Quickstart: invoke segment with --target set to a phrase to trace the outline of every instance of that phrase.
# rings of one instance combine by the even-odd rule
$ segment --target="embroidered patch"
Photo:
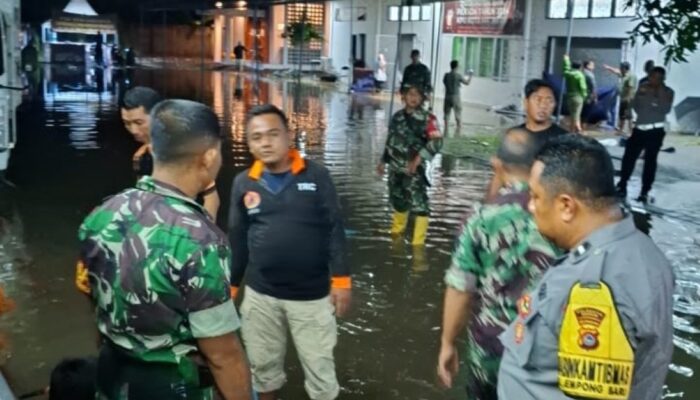
[[[246,208],[250,210],[259,207],[259,206],[261,202],[261,198],[259,193],[252,191],[248,191],[244,196],[243,201]]]
[[[317,189],[317,185],[314,183],[297,183],[298,191],[308,191],[315,192]]]

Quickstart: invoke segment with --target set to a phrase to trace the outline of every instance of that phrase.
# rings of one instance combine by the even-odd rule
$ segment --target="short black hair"
[[[574,69],[581,69],[582,65],[580,62],[576,61],[574,61],[573,63],[572,61],[571,67]]]
[[[626,71],[630,71],[631,67],[631,65],[630,63],[625,61],[620,64],[620,69]]]
[[[245,121],[245,126],[247,127],[249,123],[253,118],[264,115],[274,115],[278,116],[283,123],[285,129],[289,129],[289,124],[288,119],[286,115],[281,109],[274,105],[270,104],[263,104],[254,107],[250,109],[246,116]]]
[[[143,107],[145,112],[148,113],[162,100],[161,96],[154,89],[139,86],[131,89],[126,92],[122,101],[121,107],[127,110],[131,110]]]
[[[416,49],[413,49],[411,53],[411,57],[420,56],[420,51]]]
[[[532,134],[523,128],[516,127],[508,129],[503,137],[496,154],[496,156],[504,165],[508,170],[516,170],[522,172],[528,172],[534,163],[535,157],[539,149],[538,145]]]
[[[53,370],[50,377],[49,400],[94,400],[97,383],[97,364],[95,358],[73,358],[62,360]]]
[[[156,106],[151,113],[151,124],[150,133],[154,158],[157,162],[166,163],[174,163],[190,157],[200,150],[214,146],[222,140],[222,136],[218,119],[213,110],[203,104],[188,100],[175,99],[163,101]]]
[[[526,98],[529,98],[532,94],[536,92],[542,88],[546,88],[550,90],[554,96],[556,92],[553,86],[548,82],[544,80],[540,79],[531,79],[526,85],[524,91]]]
[[[653,69],[655,65],[655,61],[653,60],[647,60],[644,65],[644,71],[648,73]]]
[[[555,196],[565,192],[580,200],[590,207],[596,210],[602,210],[616,204],[616,194],[614,182],[615,170],[610,156],[606,148],[595,139],[575,134],[559,136],[548,141],[536,156],[536,160],[545,164],[540,180],[550,195]]]
[[[664,67],[660,66],[656,66],[651,69],[650,74],[655,74],[653,73],[660,74],[665,78],[666,76],[666,70]]]
[[[583,67],[586,68],[587,68],[594,62],[591,60],[585,60],[583,63]]]
[[[455,69],[457,68],[459,64],[458,60],[452,60],[450,63],[450,65],[451,69]]]

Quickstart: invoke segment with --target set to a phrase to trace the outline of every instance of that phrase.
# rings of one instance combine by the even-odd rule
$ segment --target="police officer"
[[[625,215],[615,200],[614,171],[610,157],[602,145],[592,139],[575,135],[567,135],[553,140],[542,149],[532,170],[530,208],[541,233],[561,248],[570,250],[567,255],[555,262],[532,292],[522,297],[518,304],[518,316],[500,337],[505,349],[498,376],[498,398],[508,400],[589,398],[604,399],[659,399],[672,355],[672,310],[673,276],[671,266],[652,240],[636,229],[631,216]]]

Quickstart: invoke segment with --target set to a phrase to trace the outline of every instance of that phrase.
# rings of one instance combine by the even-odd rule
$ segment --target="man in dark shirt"
[[[523,128],[533,136],[538,149],[544,146],[545,143],[553,138],[569,133],[551,120],[556,106],[556,97],[553,87],[545,81],[540,79],[533,79],[526,84],[524,92],[525,96],[524,103],[524,109],[526,116],[526,122],[517,128]],[[499,180],[493,177],[487,191],[486,200],[492,200],[497,196],[498,192],[503,185]]]
[[[254,387],[262,400],[275,400],[275,394],[286,382],[284,363],[287,346],[287,329],[290,331],[305,374],[305,387],[310,399],[335,399],[339,392],[333,353],[337,340],[335,315],[342,317],[348,310],[351,296],[351,281],[344,257],[345,236],[337,193],[329,173],[323,166],[304,159],[297,150],[289,150],[292,140],[285,114],[273,105],[262,105],[251,110],[246,120],[247,143],[256,160],[253,166],[236,177],[232,189],[230,212],[230,241],[236,255],[232,264],[231,293],[234,297],[245,273],[246,285],[241,311],[243,317],[242,334],[251,361]]]
[[[416,87],[422,90],[428,97],[432,92],[431,77],[431,73],[428,67],[424,64],[420,62],[420,50],[412,50],[411,55],[412,63],[405,68],[401,85],[401,90],[402,92],[409,87]]]
[[[121,107],[121,115],[123,123],[128,131],[141,146],[137,152],[133,155],[133,168],[135,173],[139,178],[146,175],[150,175],[153,170],[153,158],[150,151],[150,123],[151,119],[149,114],[151,110],[162,98],[155,90],[147,87],[134,87],[125,93]]]
[[[237,45],[234,49],[234,55],[236,60],[242,60],[244,57],[244,55],[247,50],[240,41],[239,41]]]
[[[137,178],[152,175],[154,165],[151,147],[151,138],[150,133],[151,123],[150,110],[163,99],[156,91],[147,87],[134,87],[125,93],[121,108],[121,115],[125,126],[137,142],[141,143],[141,147],[135,152],[132,158],[132,165]],[[198,195],[197,202],[203,206],[214,220],[219,210],[220,202],[215,182],[212,182],[207,189]]]
[[[597,86],[595,74],[595,64],[593,60],[588,60],[583,62],[583,71],[586,81],[588,92],[588,97],[585,102],[589,104],[597,102]]]

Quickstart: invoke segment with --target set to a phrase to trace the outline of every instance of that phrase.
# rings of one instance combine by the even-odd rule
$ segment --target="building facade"
[[[283,68],[300,64],[304,66],[315,64],[320,66],[323,59],[327,58],[330,46],[328,39],[330,31],[327,16],[330,5],[321,3],[298,3],[283,5],[262,6],[258,8],[250,8],[245,0],[231,3],[231,8],[219,8],[207,12],[214,18],[213,52],[212,57],[214,62],[227,64],[234,61],[234,48],[240,43],[247,49],[244,59],[248,61],[260,61],[266,68],[277,67]],[[310,27],[323,36],[323,40],[313,40],[300,46],[293,43],[286,35],[288,25],[305,21]]]
[[[409,55],[411,49],[421,49],[424,63],[433,70],[437,97],[444,96],[442,77],[448,71],[451,59],[459,60],[461,72],[474,71],[473,83],[461,93],[464,103],[494,107],[522,104],[522,89],[529,79],[542,77],[544,72],[560,74],[568,31],[567,0],[482,0],[442,2],[414,1],[414,5],[400,8],[400,0],[337,0],[330,4],[331,43],[330,56],[336,70],[349,65],[353,59],[364,59],[370,68],[375,68],[377,55],[382,51],[389,63],[390,82],[398,53],[398,72],[410,62]],[[599,86],[616,85],[616,77],[602,69],[602,64],[618,66],[621,61],[630,61],[638,78],[644,76],[643,65],[646,60],[654,60],[658,65],[663,63],[662,46],[655,43],[631,45],[628,32],[637,24],[633,21],[634,10],[625,9],[622,0],[579,0],[574,3],[574,18],[571,57],[576,60],[594,60],[598,66],[595,73]],[[667,84],[676,91],[676,105],[700,96],[700,85],[693,85],[693,68],[700,66],[700,52],[690,56],[687,63],[667,65]],[[673,112],[669,118],[672,128],[694,132],[700,111],[677,117]]]

